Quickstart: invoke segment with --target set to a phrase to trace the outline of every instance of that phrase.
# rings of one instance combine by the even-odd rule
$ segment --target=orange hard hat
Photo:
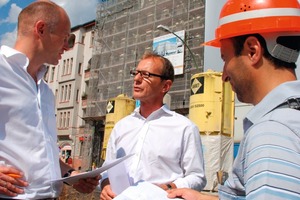
[[[284,35],[294,34],[300,35],[300,6],[298,0],[228,0],[223,7],[220,14],[219,19],[219,23],[218,27],[215,32],[215,39],[204,43],[203,45],[213,46],[220,47],[220,40],[237,36],[258,33],[264,35],[275,33],[279,36],[284,32]]]

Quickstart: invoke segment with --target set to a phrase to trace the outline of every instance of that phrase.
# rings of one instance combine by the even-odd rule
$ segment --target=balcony
[[[87,81],[90,79],[91,74],[90,69],[86,69],[88,70],[85,70],[84,76],[84,80]]]
[[[87,99],[82,99],[82,109],[85,109],[87,106]]]

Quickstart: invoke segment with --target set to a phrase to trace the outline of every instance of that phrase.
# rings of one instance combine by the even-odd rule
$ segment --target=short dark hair
[[[233,43],[235,54],[235,56],[240,56],[243,49],[244,43],[247,38],[251,36],[255,37],[258,39],[262,46],[264,50],[264,52],[263,56],[268,60],[277,68],[282,68],[280,67],[296,69],[296,64],[294,63],[289,63],[278,59],[272,56],[268,51],[265,39],[259,34],[247,34],[249,35],[245,35],[233,37],[231,39]],[[277,42],[285,46],[298,51],[300,50],[300,36],[282,36],[278,37]],[[297,37],[296,39],[294,38]]]
[[[143,56],[142,55],[142,60],[150,58],[159,60],[162,64],[163,66],[162,70],[162,74],[161,74],[164,78],[166,80],[171,80],[173,83],[174,79],[174,68],[171,62],[166,58],[160,55],[153,52],[145,52]]]

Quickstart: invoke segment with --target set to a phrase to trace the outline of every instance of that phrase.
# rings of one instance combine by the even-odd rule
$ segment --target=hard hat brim
[[[220,41],[219,39],[215,39],[213,40],[212,40],[202,43],[201,46],[210,46],[219,48],[221,46]]]

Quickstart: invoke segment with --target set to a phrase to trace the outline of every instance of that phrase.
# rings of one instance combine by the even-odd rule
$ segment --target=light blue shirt
[[[108,143],[106,157],[106,162],[126,155],[135,154],[130,158],[125,161],[125,165],[128,171],[129,176],[135,183],[139,181],[147,181],[156,184],[163,184],[171,182],[175,183],[178,188],[186,187],[195,189],[200,191],[205,187],[206,181],[204,170],[204,162],[200,137],[199,130],[196,125],[187,118],[173,111],[171,111],[164,105],[146,118],[140,115],[138,107],[134,112],[128,116],[120,120],[113,129]]]
[[[287,82],[280,85],[274,89],[258,104],[249,112],[244,120],[244,130],[245,134],[240,146],[239,152],[233,166],[233,172],[229,177],[224,186],[219,186],[219,193],[220,199],[252,199],[259,200],[264,199],[268,200],[287,199],[300,199],[300,111],[289,108],[281,108],[273,109],[290,98],[300,98],[300,80],[297,81]]]
[[[42,78],[45,72],[45,67],[38,75],[38,85],[27,72],[27,68],[29,61],[25,55],[8,47],[2,46],[0,53],[0,72],[1,70],[0,82],[0,165],[10,165],[24,172],[25,179],[29,182],[29,186],[25,188],[25,194],[19,195],[15,199],[38,199],[54,197],[58,197],[62,188],[62,184],[53,184],[49,180],[61,178],[61,173],[59,163],[59,154],[57,144],[56,123],[54,105],[54,95]],[[8,198],[10,197],[0,195],[0,197]]]

